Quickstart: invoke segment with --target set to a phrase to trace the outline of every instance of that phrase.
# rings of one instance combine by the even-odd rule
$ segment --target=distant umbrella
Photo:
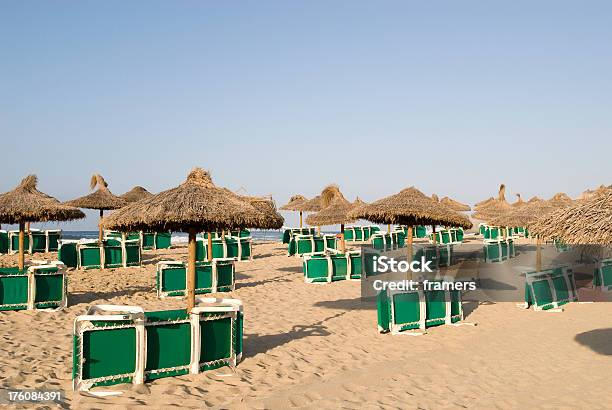
[[[439,202],[443,204],[455,211],[461,212],[470,211],[471,209],[469,205],[459,202],[448,197],[443,197]]]
[[[352,222],[356,219],[348,217],[348,213],[355,208],[353,204],[346,200],[340,191],[338,185],[330,185],[323,190],[321,194],[321,210],[318,212],[309,216],[305,221],[310,225],[323,226],[340,224],[341,228],[341,251],[345,252],[344,224]]]
[[[303,208],[304,204],[308,201],[306,197],[299,195],[294,195],[290,198],[289,202],[280,208],[280,210],[289,211],[299,211],[299,227],[302,228],[303,224]]]
[[[85,214],[76,208],[62,204],[54,198],[42,192],[37,189],[37,177],[34,175],[29,175],[12,191],[0,195],[0,223],[19,224],[19,248],[18,265],[20,270],[24,270],[24,238],[25,224],[31,222],[66,221],[84,218]]]
[[[135,186],[129,191],[121,195],[120,198],[121,198],[128,202],[136,202],[142,199],[147,198],[154,195],[148,191],[144,188],[140,186]]]
[[[87,209],[95,209],[100,211],[99,236],[99,241],[102,242],[103,233],[102,222],[104,215],[104,210],[111,210],[118,209],[128,204],[126,200],[112,194],[108,187],[107,183],[102,176],[98,174],[94,174],[91,178],[90,183],[90,189],[92,190],[97,187],[98,189],[94,192],[85,196],[66,202],[66,205]]]

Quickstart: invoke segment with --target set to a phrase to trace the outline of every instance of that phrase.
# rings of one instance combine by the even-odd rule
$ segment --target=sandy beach
[[[360,283],[343,281],[327,285],[304,284],[300,258],[286,256],[286,245],[279,243],[261,243],[254,246],[254,261],[237,263],[237,286],[231,296],[242,300],[245,306],[244,358],[235,371],[223,368],[201,374],[159,379],[135,390],[130,384],[111,387],[124,392],[121,396],[102,399],[77,395],[71,389],[72,352],[71,335],[74,317],[85,313],[89,305],[105,303],[139,305],[147,310],[179,308],[185,305],[181,299],[158,299],[155,292],[155,263],[161,259],[186,259],[186,248],[145,252],[143,268],[103,270],[69,270],[69,308],[58,312],[33,311],[1,312],[2,337],[0,386],[39,389],[63,389],[67,394],[66,406],[73,408],[130,408],[141,404],[153,408],[181,407],[194,408],[514,408],[521,407],[542,408],[609,407],[609,373],[612,363],[612,317],[607,303],[569,304],[563,313],[546,313],[519,309],[512,303],[463,303],[467,321],[477,322],[479,326],[435,327],[422,337],[393,336],[376,332],[376,310],[360,301]],[[1,255],[0,265],[14,264],[16,256]],[[34,254],[32,259],[53,258],[53,254]]]

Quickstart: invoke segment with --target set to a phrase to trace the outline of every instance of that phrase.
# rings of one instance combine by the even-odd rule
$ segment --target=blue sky
[[[469,204],[494,194],[502,181],[512,193],[549,197],[560,190],[575,196],[588,187],[611,183],[612,80],[612,3],[605,1],[376,1],[309,1],[47,1],[3,1],[0,5],[0,120],[2,177],[0,191],[10,190],[26,174],[37,173],[40,189],[64,201],[87,193],[90,174],[97,172],[106,177],[113,192],[122,193],[138,183],[155,192],[178,185],[194,165],[210,169],[216,183],[234,190],[243,187],[249,194],[272,194],[280,206],[294,193],[314,196],[328,183],[337,183],[351,201],[357,194],[368,202],[413,185],[428,194],[449,195]],[[64,226],[70,229],[96,228],[96,217]]]

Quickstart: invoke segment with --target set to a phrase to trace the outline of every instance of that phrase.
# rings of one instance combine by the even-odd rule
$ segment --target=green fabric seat
[[[327,255],[323,254],[317,254],[305,255],[303,261],[304,278],[306,283],[331,282],[342,280],[357,280],[361,279],[362,268],[361,251],[354,251],[343,254],[340,253]]]
[[[380,230],[378,226],[350,226],[345,228],[345,241],[350,242],[354,242],[369,241],[372,235]]]
[[[413,261],[420,261],[423,256],[426,261],[431,261],[430,267],[433,269],[437,269],[450,266],[453,264],[454,249],[453,245],[447,244],[449,245],[436,244],[438,245],[432,245],[418,246],[413,254]]]
[[[242,261],[252,260],[252,237],[236,237],[226,236],[224,240],[220,238],[212,239],[212,259],[224,259],[231,258]],[[201,261],[207,260],[208,239],[206,238],[196,240],[196,260]]]
[[[154,248],[157,249],[167,249],[171,248],[171,232],[156,232],[155,237],[155,244]]]
[[[371,243],[374,249],[381,250],[389,250],[401,248],[405,247],[407,245],[405,243],[406,235],[403,231],[399,230],[397,231],[391,232],[391,234],[378,232],[371,236]]]
[[[9,251],[9,237],[8,232],[4,230],[0,230],[0,254],[7,254]]]
[[[311,235],[303,235],[295,234],[288,245],[288,256],[301,256],[314,253],[325,253],[331,250],[336,250],[338,245],[338,241],[335,235],[325,235],[321,236]]]
[[[242,302],[234,299],[199,298],[191,314],[182,309],[147,312],[136,306],[119,306],[107,305],[93,306],[86,315],[79,316],[75,319],[73,339],[73,390],[86,391],[94,387],[125,383],[141,384],[146,381],[187,374],[194,374],[224,366],[235,367],[242,358],[243,316]]]
[[[395,335],[404,331],[418,329],[424,332],[428,327],[455,323],[463,320],[463,315],[460,291],[427,290],[403,291],[380,291],[377,296],[378,331],[382,333],[390,332]]]
[[[314,227],[305,227],[301,228],[293,228],[285,229],[283,232],[283,243],[285,244],[289,244],[291,240],[294,235],[316,235],[316,231]]]
[[[525,309],[533,305],[535,311],[555,309],[570,302],[578,300],[574,275],[572,269],[568,267],[559,267],[548,269],[538,272],[529,272],[525,273]]]
[[[78,266],[77,245],[79,241],[77,240],[60,240],[59,242],[58,259],[68,267],[77,268]]]
[[[514,240],[510,238],[505,240],[501,239],[495,240],[493,241],[489,240],[485,241],[483,249],[485,262],[490,263],[496,263],[503,262],[511,258],[515,258],[515,251]]]
[[[612,290],[612,259],[606,259],[598,262],[598,265],[594,273],[594,287],[599,287],[603,291],[608,291]]]
[[[67,306],[67,277],[65,273],[64,265],[59,262],[55,262],[51,264],[30,266],[27,270],[21,271],[17,268],[0,268],[0,310],[5,310],[60,309]]]
[[[13,230],[8,232],[9,242],[9,254],[15,254],[19,252],[19,231]],[[24,236],[24,253],[30,253],[30,242],[29,235],[26,233]]]
[[[223,292],[230,292],[235,290],[235,274],[234,259],[229,258],[227,259],[217,259],[210,262],[196,262],[196,271],[195,294],[201,294]],[[187,267],[183,262],[177,261],[162,261],[157,263],[157,291],[158,297],[162,298],[170,296],[183,296],[186,294],[187,272]]]

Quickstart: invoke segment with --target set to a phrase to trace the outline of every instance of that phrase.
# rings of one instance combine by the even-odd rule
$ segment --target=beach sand
[[[567,305],[563,313],[549,313],[518,309],[514,303],[487,303],[465,302],[466,321],[477,322],[479,326],[438,326],[422,337],[396,336],[377,333],[376,309],[360,302],[360,283],[347,281],[318,285],[304,283],[300,258],[286,256],[286,246],[279,243],[261,243],[254,246],[254,261],[237,263],[237,289],[231,296],[242,300],[245,307],[244,359],[234,371],[223,368],[201,374],[159,379],[135,390],[130,384],[112,387],[124,392],[121,396],[102,399],[77,395],[71,389],[72,349],[72,327],[75,316],[85,313],[89,305],[105,303],[139,305],[150,311],[184,307],[182,299],[158,299],[155,290],[155,263],[161,259],[186,259],[186,247],[144,253],[145,265],[141,268],[103,270],[69,271],[69,308],[59,312],[33,311],[1,312],[0,386],[7,388],[63,389],[67,394],[66,405],[72,408],[132,408],[143,405],[153,408],[181,407],[192,408],[467,408],[604,408],[612,406],[610,379],[612,364],[612,305],[605,303]],[[0,265],[16,265],[16,256],[1,255]],[[57,256],[36,254],[32,259],[53,258]]]

